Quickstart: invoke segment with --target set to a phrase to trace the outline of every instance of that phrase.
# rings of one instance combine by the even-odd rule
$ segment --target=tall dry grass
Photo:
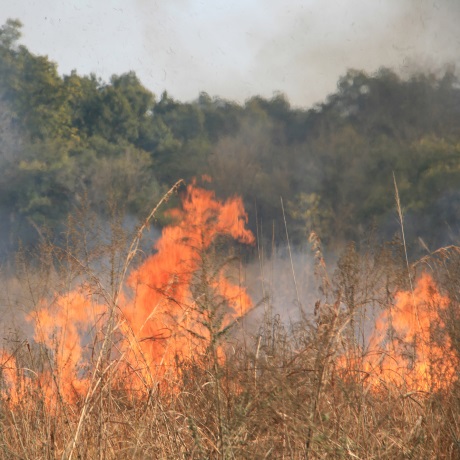
[[[270,308],[266,308],[257,328],[244,327],[243,321],[236,321],[232,328],[223,328],[219,318],[220,301],[212,289],[213,264],[227,263],[214,252],[206,255],[192,291],[206,301],[199,306],[209,332],[190,359],[179,355],[171,368],[151,377],[155,384],[141,388],[130,386],[132,376],[123,375],[116,352],[120,318],[116,311],[122,282],[135,256],[144,225],[130,239],[115,225],[105,243],[94,244],[92,232],[75,228],[69,232],[68,247],[63,250],[45,249],[41,266],[31,266],[23,256],[21,281],[30,292],[28,309],[32,310],[45,295],[37,281],[37,271],[58,290],[67,290],[84,281],[93,295],[103,300],[105,311],[96,324],[89,344],[93,354],[83,371],[90,381],[86,389],[69,402],[59,396],[59,371],[53,360],[53,351],[18,333],[5,337],[0,394],[0,459],[330,459],[460,459],[460,387],[457,381],[441,389],[408,389],[403,381],[377,380],[366,364],[369,339],[380,314],[394,307],[396,292],[411,289],[408,283],[423,271],[429,271],[436,280],[439,290],[450,298],[448,307],[441,312],[444,326],[432,340],[449,356],[455,355],[454,369],[458,369],[460,353],[460,318],[458,281],[460,277],[460,249],[456,247],[443,248],[412,264],[407,264],[403,244],[397,240],[380,246],[370,242],[358,249],[351,243],[340,257],[334,270],[326,266],[318,238],[313,233],[309,241],[316,261],[317,297],[296,320],[286,323]],[[52,406],[47,403],[47,389],[36,384],[43,371],[49,371],[56,397]],[[15,385],[22,398],[13,400]]]

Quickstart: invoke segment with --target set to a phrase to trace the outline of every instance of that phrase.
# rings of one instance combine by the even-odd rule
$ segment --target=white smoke
[[[372,72],[383,66],[391,67],[402,73],[429,68],[439,68],[447,63],[458,64],[460,4],[459,0],[394,0],[380,1],[358,0],[289,0],[282,2],[271,0],[241,0],[230,2],[223,0],[181,0],[163,1],[141,0],[116,0],[109,2],[92,2],[44,0],[38,2],[16,0],[2,4],[0,18],[4,23],[8,17],[18,18],[25,23],[23,43],[36,53],[45,54],[58,63],[61,72],[68,73],[74,68],[83,75],[92,72],[107,80],[111,74],[134,70],[147,87],[159,95],[164,89],[180,100],[195,99],[201,91],[242,102],[256,93],[269,98],[276,91],[284,91],[295,106],[310,106],[334,91],[337,80],[350,67]]]

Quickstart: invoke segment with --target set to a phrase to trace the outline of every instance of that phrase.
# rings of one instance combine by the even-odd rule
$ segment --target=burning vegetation
[[[312,235],[320,297],[311,306],[299,304],[299,317],[287,320],[264,298],[257,310],[242,283],[241,262],[233,256],[237,244],[254,245],[255,237],[247,228],[247,216],[240,197],[222,201],[193,182],[181,193],[181,207],[168,211],[170,223],[164,228],[150,255],[144,255],[135,268],[128,268],[137,253],[145,222],[126,251],[120,248],[118,233],[113,231],[116,247],[109,246],[109,277],[97,276],[95,261],[86,261],[70,248],[55,250],[53,258],[75,275],[65,274],[67,288],[37,300],[25,319],[34,329],[33,337],[6,341],[1,356],[1,458],[206,458],[458,458],[460,433],[458,372],[460,341],[457,276],[460,272],[460,250],[456,247],[444,248],[407,269],[398,240],[381,247],[359,251],[351,244],[340,258],[332,278],[327,271],[318,239]]]
[[[141,392],[152,388],[173,368],[178,371],[176,364],[197,354],[212,352],[219,354],[219,338],[250,310],[252,303],[244,288],[234,284],[229,278],[226,264],[212,265],[208,249],[217,239],[228,237],[245,244],[253,244],[254,236],[245,227],[247,218],[240,199],[236,198],[222,202],[215,199],[213,192],[198,188],[191,184],[184,195],[181,208],[169,212],[175,223],[164,228],[161,237],[154,246],[155,252],[134,269],[116,299],[104,298],[114,309],[112,332],[116,341],[111,350],[106,350],[108,363],[117,360],[117,375],[115,379],[119,388]],[[37,378],[28,378],[28,387],[37,385],[51,405],[56,403],[56,399],[75,404],[88,390],[92,356],[97,351],[100,332],[106,332],[107,308],[83,282],[76,289],[64,294],[56,294],[53,299],[40,300],[35,311],[26,317],[34,326],[34,341],[49,352],[51,369],[39,373]],[[11,373],[15,357],[6,355],[7,383],[6,391],[13,403],[18,403],[28,389]]]
[[[446,329],[442,317],[449,305],[448,297],[441,295],[432,277],[424,272],[418,280],[414,291],[398,291],[395,295],[395,305],[389,306],[377,319],[374,332],[369,341],[368,347],[363,357],[362,370],[369,377],[370,383],[374,386],[390,384],[407,392],[413,391],[429,393],[440,390],[449,390],[457,379],[457,358],[452,348],[450,338],[445,332]]]
[[[460,77],[454,67],[403,75],[384,67],[373,73],[351,69],[339,78],[336,92],[310,109],[293,106],[282,93],[268,99],[255,95],[242,105],[203,93],[194,101],[182,103],[166,93],[154,95],[133,72],[115,75],[106,83],[96,76],[60,75],[55,63],[20,44],[21,22],[9,19],[0,29],[0,253],[6,288],[0,290],[4,331],[0,352],[0,459],[326,459],[460,459],[460,308],[459,303],[460,251],[457,232],[460,227]],[[394,172],[399,222],[394,219],[391,172],[396,171],[406,212],[406,236],[383,244],[365,240],[365,229],[374,228],[376,239],[385,241],[402,230],[403,222]],[[154,200],[160,203],[136,231],[128,232],[116,203],[136,221]],[[163,231],[153,247],[147,247],[142,235],[155,215]],[[288,241],[290,267],[283,270],[273,256]],[[178,191],[180,198],[160,217],[158,208]],[[257,247],[257,276],[244,258]],[[204,173],[215,178],[201,189],[192,178]],[[322,247],[338,256],[334,267],[323,259]],[[191,183],[186,187],[180,181],[161,199],[162,192],[180,176]],[[305,249],[305,230],[310,231],[310,248]],[[452,244],[431,253],[429,248]],[[302,270],[294,265],[303,256]]]

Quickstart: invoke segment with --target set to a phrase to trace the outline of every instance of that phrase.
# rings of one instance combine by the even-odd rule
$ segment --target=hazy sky
[[[22,42],[34,53],[47,55],[56,62],[61,73],[68,74],[74,68],[80,74],[93,73],[107,81],[112,74],[134,70],[145,86],[158,95],[166,89],[172,96],[182,101],[195,99],[200,91],[240,102],[255,94],[270,97],[277,91],[285,92],[294,106],[309,106],[322,100],[335,89],[338,78],[350,67],[372,72],[383,66],[390,66],[403,74],[416,69],[438,69],[447,63],[460,65],[460,0],[128,0],[1,0],[0,20],[3,25],[7,18],[19,18],[24,24]]]

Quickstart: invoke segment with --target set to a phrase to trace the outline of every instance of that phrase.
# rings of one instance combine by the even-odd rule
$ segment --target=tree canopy
[[[104,214],[104,203],[115,200],[126,212],[142,217],[167,187],[180,178],[187,180],[207,174],[213,177],[210,186],[222,197],[240,194],[245,201],[253,231],[259,226],[280,241],[286,236],[279,198],[286,204],[287,226],[295,244],[305,241],[307,232],[314,229],[331,249],[349,239],[358,240],[371,226],[387,236],[397,230],[394,197],[393,172],[396,177],[411,239],[432,246],[448,243],[457,238],[460,222],[460,86],[455,71],[449,68],[442,73],[418,73],[404,79],[391,69],[383,68],[372,74],[350,69],[338,80],[337,90],[322,103],[310,109],[293,108],[283,94],[276,93],[270,100],[257,96],[239,104],[201,93],[194,102],[178,102],[166,92],[156,95],[142,85],[133,71],[114,76],[106,83],[95,75],[81,76],[76,71],[61,77],[56,65],[46,57],[35,55],[20,43],[21,22],[9,19],[0,30],[0,205],[4,241],[12,241],[12,235],[33,242],[38,236],[37,227],[62,228],[69,213],[84,200],[97,213]]]

